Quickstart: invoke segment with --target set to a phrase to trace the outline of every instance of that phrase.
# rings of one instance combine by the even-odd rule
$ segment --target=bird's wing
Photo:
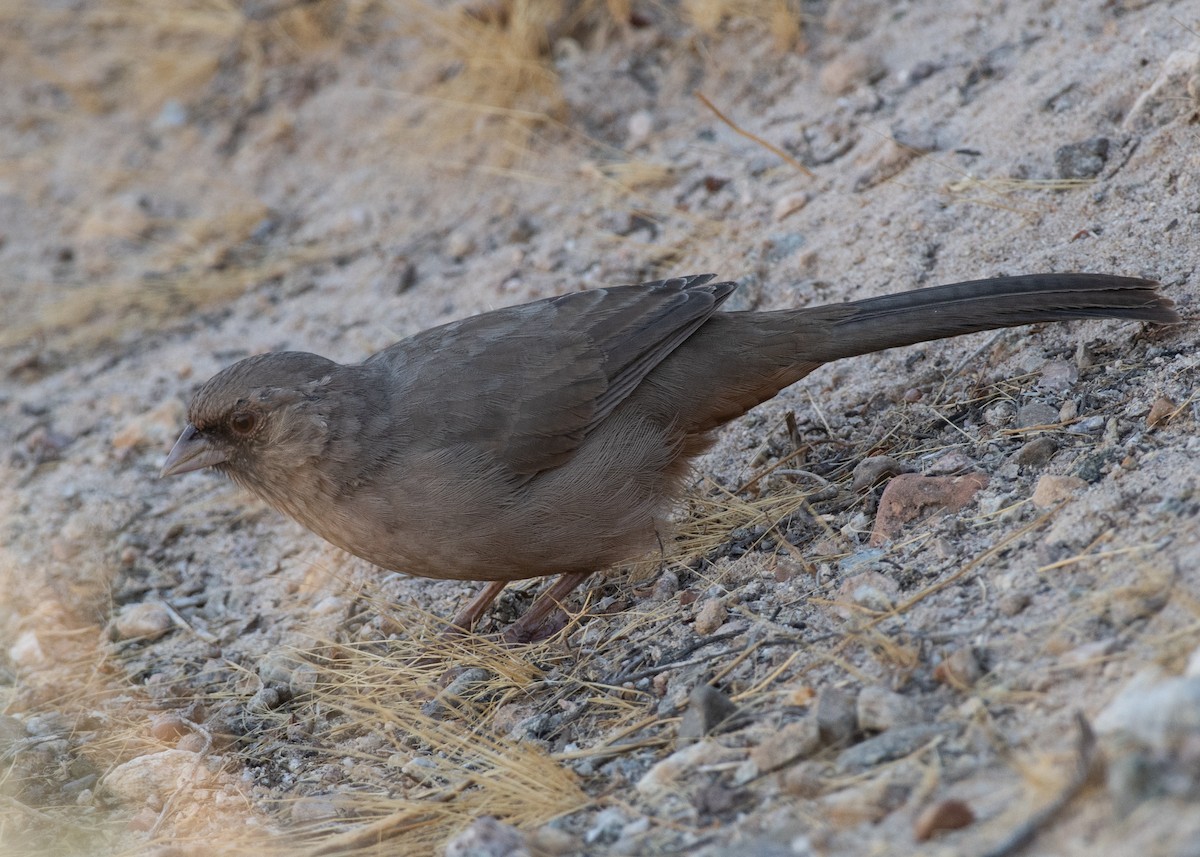
[[[420,333],[374,355],[366,364],[385,364],[399,384],[409,436],[436,447],[465,444],[482,449],[516,475],[529,476],[564,463],[588,434],[616,408],[663,359],[698,329],[735,288],[733,283],[710,283],[711,274],[583,291],[482,314]]]

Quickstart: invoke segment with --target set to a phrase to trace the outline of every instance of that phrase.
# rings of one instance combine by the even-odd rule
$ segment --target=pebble
[[[872,487],[887,478],[911,472],[913,468],[891,456],[882,455],[864,458],[854,469],[851,485],[851,491],[858,492]]]
[[[125,605],[118,613],[111,625],[111,637],[116,640],[141,639],[149,641],[163,637],[173,626],[173,620],[165,605],[157,601]]]
[[[326,821],[337,817],[338,813],[336,803],[331,797],[323,795],[311,795],[298,798],[291,802],[290,815],[294,823],[302,824]]]
[[[809,194],[805,190],[786,194],[777,199],[773,207],[773,217],[776,222],[780,222],[804,208],[810,200]]]
[[[455,231],[448,236],[444,247],[446,255],[458,262],[472,253],[476,247],[474,239],[468,231]]]
[[[1041,367],[1036,385],[1038,389],[1055,393],[1062,393],[1070,389],[1077,383],[1079,375],[1078,367],[1072,363],[1065,360],[1052,360],[1047,362]]]
[[[1180,50],[1170,54],[1163,64],[1155,80],[1137,99],[1123,121],[1124,131],[1146,132],[1168,123],[1186,111],[1193,108],[1185,96],[1192,78],[1200,73],[1200,58],[1194,50]]]
[[[432,718],[442,719],[451,711],[458,711],[470,705],[470,692],[475,685],[485,685],[492,677],[492,672],[480,667],[472,667],[465,670],[452,680],[449,685],[437,694],[435,698],[422,705],[422,713]]]
[[[898,598],[900,592],[898,583],[893,579],[877,571],[865,571],[847,578],[841,584],[835,599],[834,612],[845,619],[849,620],[862,616],[862,610],[856,608],[864,608],[869,611],[880,612],[890,610]]]
[[[607,807],[597,814],[592,825],[584,834],[584,841],[586,845],[608,844],[616,841],[620,836],[628,820],[623,810],[616,807]]]
[[[870,541],[873,546],[884,544],[899,534],[905,524],[934,511],[956,512],[967,506],[978,492],[988,484],[988,476],[981,473],[972,473],[961,476],[923,476],[916,474],[904,474],[891,479],[881,497]]]
[[[859,694],[856,703],[858,729],[863,731],[880,732],[899,727],[905,727],[924,720],[924,713],[920,705],[910,698],[880,686],[866,686]]]
[[[731,701],[727,695],[707,684],[700,684],[690,693],[688,706],[682,717],[677,736],[681,742],[695,740],[703,737],[729,721],[738,711],[737,705]]]
[[[8,651],[9,660],[16,667],[30,668],[44,665],[48,660],[45,651],[35,630],[29,629],[19,633]]]
[[[1071,498],[1087,488],[1087,482],[1079,477],[1073,476],[1045,474],[1039,478],[1031,498],[1035,507],[1044,509],[1052,507],[1063,501]]]
[[[1057,149],[1054,156],[1055,169],[1059,178],[1068,179],[1081,179],[1094,178],[1103,170],[1108,158],[1110,142],[1106,137],[1098,136],[1076,143],[1065,145]]]
[[[929,806],[919,814],[914,824],[914,839],[918,842],[928,841],[934,834],[942,831],[960,829],[968,826],[975,821],[975,816],[969,805],[958,799],[945,799]]]
[[[1055,425],[1059,420],[1059,410],[1044,402],[1033,402],[1022,406],[1018,409],[1016,417],[1016,424],[1018,428],[1028,428]]]
[[[1154,428],[1166,423],[1171,416],[1177,409],[1177,405],[1172,399],[1165,397],[1159,397],[1152,403],[1146,417],[1146,425],[1150,428]]]
[[[857,722],[856,699],[852,693],[844,689],[835,687],[828,687],[820,690],[814,711],[820,739],[826,746],[846,746],[857,734]]]
[[[203,787],[213,778],[198,754],[176,749],[169,749],[136,757],[113,768],[102,780],[102,787],[118,801],[131,805],[141,805],[152,799],[161,801],[186,786]]]
[[[565,831],[550,825],[546,825],[533,832],[527,839],[529,849],[535,857],[565,857],[581,850],[581,843],[578,838]]]
[[[1011,617],[1018,615],[1026,609],[1031,602],[1031,597],[1028,593],[1022,592],[1012,592],[1000,598],[997,604],[999,610],[1004,616]]]
[[[725,622],[728,616],[728,611],[721,598],[708,598],[699,603],[694,624],[695,631],[702,635],[709,635],[719,629]]]
[[[1102,710],[1095,720],[1095,729],[1100,735],[1120,733],[1156,753],[1171,753],[1186,743],[1200,740],[1200,676],[1163,677],[1152,669],[1136,674],[1111,703]]]
[[[781,787],[787,793],[796,797],[808,799],[818,796],[823,792],[827,784],[826,767],[824,763],[813,761],[806,761],[788,768],[783,773],[781,779]]]
[[[935,680],[960,690],[972,687],[984,674],[983,668],[979,661],[973,648],[968,645],[954,650],[938,664],[934,671]]]
[[[761,774],[779,769],[814,754],[821,747],[821,737],[816,718],[810,716],[786,724],[777,731],[771,734],[750,752],[750,759]]]
[[[926,723],[907,727],[893,729],[863,741],[842,751],[836,761],[836,768],[842,772],[858,772],[912,753],[937,737],[956,733],[958,728],[955,724]]]
[[[151,718],[150,732],[154,739],[165,742],[175,742],[183,736],[191,733],[192,729],[187,720],[175,712],[162,712]]]
[[[1058,443],[1054,438],[1047,436],[1040,436],[1024,444],[1014,457],[1015,462],[1019,465],[1025,467],[1041,467],[1048,463],[1058,450]]]
[[[527,857],[530,853],[526,846],[526,837],[521,831],[490,816],[484,816],[474,820],[468,827],[453,837],[445,846],[444,857]]]
[[[847,94],[860,86],[874,82],[886,75],[886,68],[878,54],[858,49],[849,49],[841,52],[827,63],[821,71],[819,77],[820,88],[828,95],[835,96]]]
[[[692,776],[696,770],[702,767],[719,764],[741,758],[741,751],[723,747],[713,739],[705,739],[678,750],[653,765],[638,781],[635,787],[638,792],[647,797],[653,797],[678,790],[682,782]]]
[[[654,124],[654,115],[648,110],[638,110],[629,116],[627,123],[627,148],[635,149],[645,144],[648,140],[653,130]]]

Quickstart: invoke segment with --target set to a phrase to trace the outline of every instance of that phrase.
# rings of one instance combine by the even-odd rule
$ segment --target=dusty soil
[[[626,4],[484,3],[449,10],[409,3],[109,3],[0,3],[0,300],[0,474],[0,843],[7,854],[442,853],[453,839],[455,853],[720,854],[1012,853],[1029,822],[1027,853],[1199,854],[1200,517],[1194,308],[1200,283],[1200,19],[1192,2],[879,2]],[[473,587],[386,574],[329,546],[209,473],[156,479],[196,385],[240,356],[293,348],[351,361],[436,322],[569,290],[711,270],[741,283],[733,309],[825,303],[995,274],[1083,269],[1158,278],[1187,321],[1166,331],[1101,321],[978,335],[830,365],[730,427],[703,461],[663,556],[591,581],[562,634],[533,646],[503,649],[484,636],[441,645],[436,617],[451,614]],[[962,511],[914,519],[882,546],[869,539],[884,485],[853,481],[862,460],[882,454],[916,474],[987,477]],[[534,594],[536,581],[507,594],[480,631],[493,632]],[[934,807],[965,825],[917,842]],[[1082,738],[1077,713],[1097,725],[1098,749]],[[751,139],[720,120],[696,95],[705,96]]]

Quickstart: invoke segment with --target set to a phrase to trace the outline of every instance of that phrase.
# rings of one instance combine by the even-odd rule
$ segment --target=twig
[[[736,133],[754,142],[767,149],[810,178],[815,178],[815,174],[792,156],[779,147],[752,133],[738,126],[720,111],[703,93],[696,91],[696,97],[724,123]]]
[[[1020,825],[998,844],[983,852],[982,857],[1007,857],[1028,845],[1043,828],[1080,793],[1088,781],[1098,758],[1096,737],[1086,717],[1080,712],[1076,712],[1075,720],[1078,731],[1076,746],[1076,766],[1071,778],[1055,799]]]

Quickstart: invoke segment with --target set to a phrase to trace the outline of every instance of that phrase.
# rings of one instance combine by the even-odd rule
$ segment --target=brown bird
[[[655,545],[658,525],[678,496],[690,461],[712,444],[715,430],[832,360],[965,333],[1042,322],[1108,317],[1172,324],[1180,319],[1152,280],[1089,274],[1041,274],[972,281],[828,306],[765,312],[715,312],[736,286],[705,275],[578,292],[485,313],[430,329],[385,348],[359,364],[343,365],[310,353],[280,352],[247,358],[218,373],[201,387],[190,404],[188,424],[163,465],[163,477],[212,466],[330,542],[380,567],[426,577],[492,581],[453,621],[468,630],[509,580],[562,574],[506,634],[509,639],[527,638],[561,599],[593,572],[642,555]]]

